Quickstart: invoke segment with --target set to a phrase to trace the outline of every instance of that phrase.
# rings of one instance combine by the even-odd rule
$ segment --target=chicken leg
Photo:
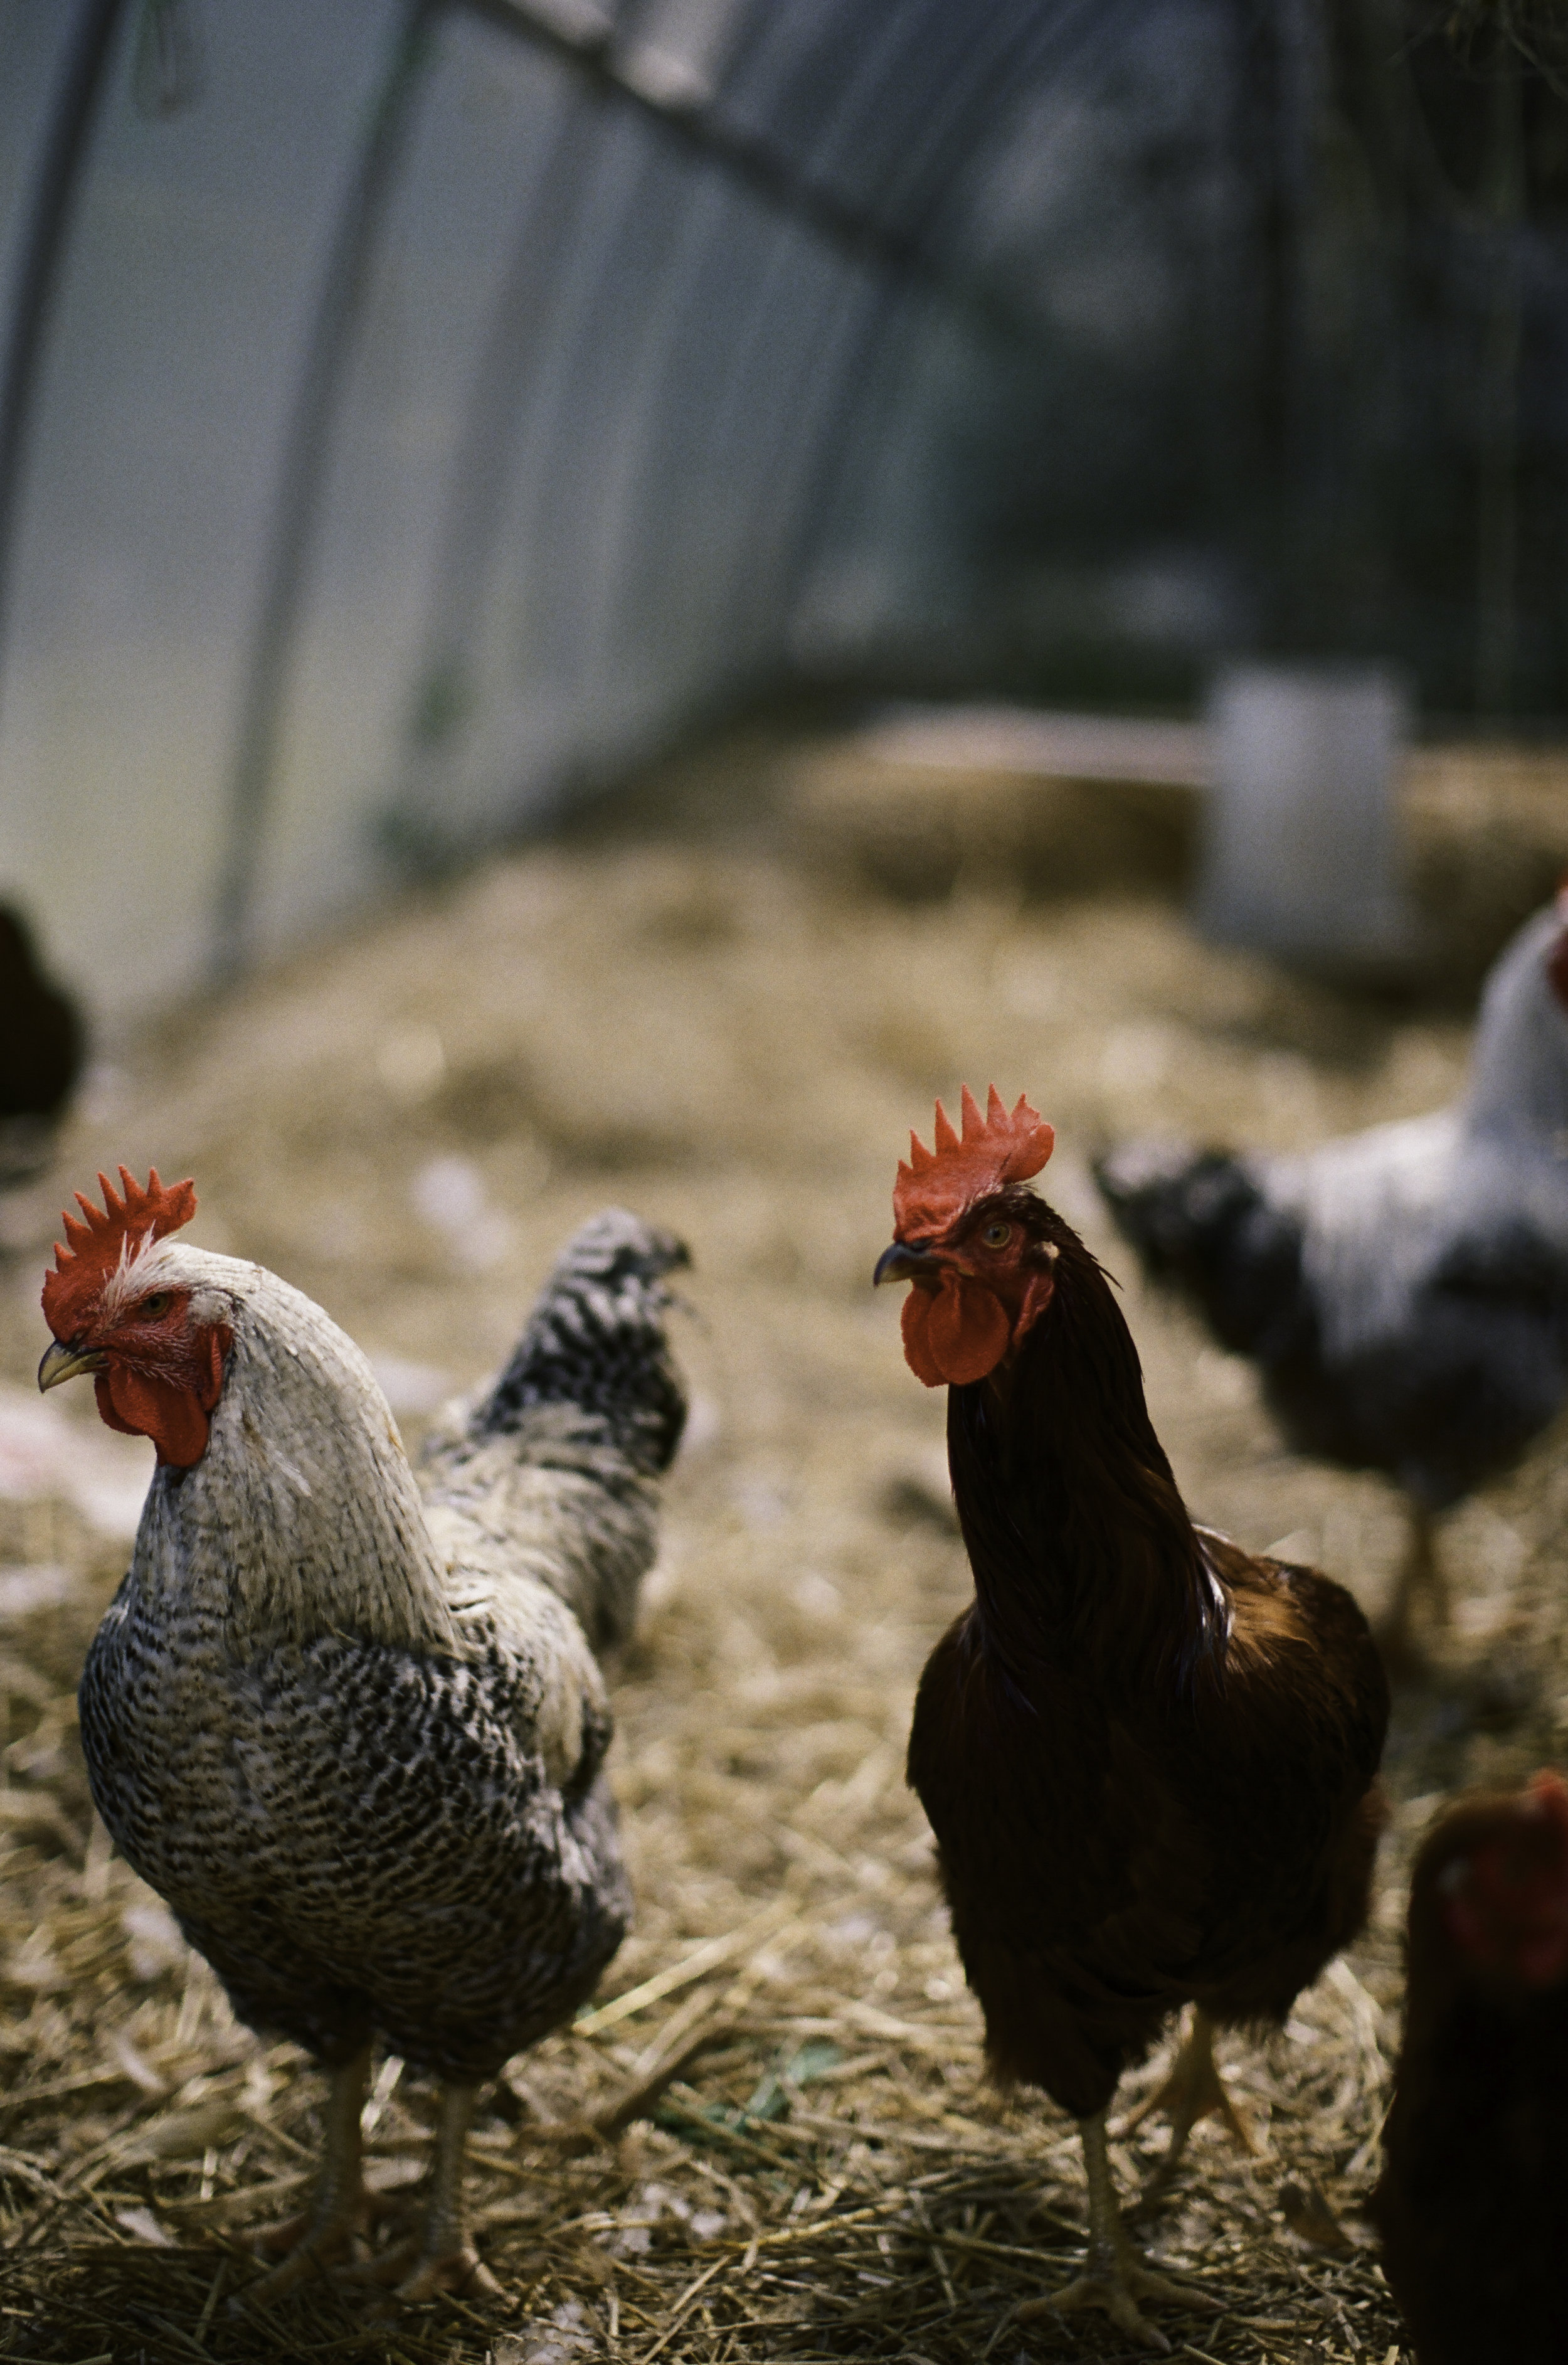
[[[1213,2054],[1214,2022],[1201,2007],[1194,2006],[1190,2028],[1170,2071],[1156,2093],[1143,2102],[1123,2124],[1120,2135],[1129,2134],[1156,2110],[1170,2108],[1172,2135],[1166,2153],[1144,2186],[1144,2199],[1160,2191],[1169,2181],[1184,2151],[1192,2128],[1204,2116],[1216,2114],[1244,2150],[1255,2154],[1259,2146],[1224,2084]]]
[[[356,2279],[396,2285],[395,2298],[402,2303],[420,2303],[441,2292],[495,2294],[500,2287],[484,2266],[467,2233],[463,2185],[467,2137],[475,2113],[476,2089],[451,2084],[442,2088],[430,2175],[430,2191],[421,2238],[398,2244],[365,2267],[350,2271]]]
[[[1090,2233],[1085,2271],[1054,2293],[1024,2303],[1015,2311],[1015,2321],[1027,2322],[1047,2314],[1092,2306],[1103,2309],[1121,2332],[1148,2348],[1169,2354],[1171,2343],[1140,2313],[1137,2299],[1162,2301],[1187,2310],[1215,2311],[1217,2303],[1184,2279],[1167,2276],[1151,2268],[1136,2250],[1122,2222],[1107,2151],[1105,2111],[1079,2123],[1088,2185]]]
[[[370,2051],[368,2046],[330,2072],[322,2173],[308,2210],[255,2236],[258,2251],[279,2258],[279,2263],[249,2288],[242,2302],[270,2304],[305,2278],[351,2255],[357,2240],[370,2231],[378,2203],[364,2184],[361,2118],[369,2079]]]
[[[1413,1497],[1407,1498],[1408,1533],[1406,1555],[1396,1578],[1393,1601],[1374,1637],[1385,1664],[1392,1674],[1420,1674],[1427,1664],[1413,1633],[1413,1615],[1417,1599],[1430,1603],[1430,1623],[1439,1632],[1448,1624],[1447,1594],[1437,1553],[1435,1523],[1431,1510]]]

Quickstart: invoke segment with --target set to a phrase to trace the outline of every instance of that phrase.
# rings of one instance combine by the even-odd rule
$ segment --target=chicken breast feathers
[[[610,1210],[570,1243],[501,1379],[450,1416],[428,1444],[418,1486],[367,1366],[317,1306],[263,1270],[165,1243],[160,1276],[220,1297],[234,1337],[207,1454],[192,1470],[156,1473],[130,1570],[95,1639],[80,1687],[82,1736],[98,1810],[132,1866],[169,1900],[189,1939],[219,1970],[240,2016],[339,2062],[377,2035],[417,2068],[470,2084],[557,2023],[590,1992],[625,1933],[631,1907],[602,1763],[613,1728],[596,1650],[626,1634],[655,1543],[656,1481],[678,1446],[685,1403],[664,1341],[665,1276],[686,1254],[670,1238]]]

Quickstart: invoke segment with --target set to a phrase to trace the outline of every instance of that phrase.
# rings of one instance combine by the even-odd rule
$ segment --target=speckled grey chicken
[[[588,1996],[625,1933],[631,1903],[602,1766],[612,1724],[596,1653],[627,1634],[655,1541],[655,1481],[677,1451],[686,1406],[665,1341],[666,1273],[687,1260],[679,1242],[614,1209],[586,1224],[561,1256],[507,1369],[429,1440],[417,1480],[380,1390],[356,1347],[312,1301],[263,1268],[168,1239],[196,1211],[191,1184],[138,1186],[122,1168],[123,1200],[103,1180],[107,1215],[84,1199],[42,1295],[54,1341],[40,1364],[40,1387],[91,1371],[105,1421],[153,1438],[158,1458],[129,1572],[91,1646],[80,1691],[82,1738],[98,1810],[130,1864],[169,1900],[191,1943],[215,1966],[241,2019],[306,2046],[330,2075],[324,2174],[312,2210],[269,2237],[284,2258],[261,2288],[273,2298],[306,2273],[353,2253],[371,2214],[358,2133],[374,2040],[441,2082],[442,2095],[423,2236],[365,2267],[415,2299],[485,2279],[462,2214],[462,2162],[477,2086]]]
[[[1382,1640],[1392,1661],[1411,1661],[1413,1608],[1425,1595],[1439,1627],[1447,1609],[1434,1548],[1433,1517],[1511,1465],[1568,1401],[1568,891],[1523,927],[1496,962],[1485,987],[1466,1094],[1450,1107],[1327,1142],[1300,1155],[1269,1158],[1133,1141],[1100,1160],[1095,1176],[1118,1226],[1151,1270],[1191,1293],[1221,1343],[1259,1365],[1266,1398],[1293,1447],[1351,1467],[1383,1469],[1404,1489],[1412,1517],[1409,1552]]]

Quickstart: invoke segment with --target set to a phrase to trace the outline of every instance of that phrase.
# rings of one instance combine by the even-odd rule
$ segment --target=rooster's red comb
[[[197,1205],[193,1182],[188,1179],[166,1188],[153,1168],[144,1190],[123,1165],[118,1168],[124,1196],[119,1196],[101,1171],[97,1178],[104,1195],[104,1210],[79,1191],[75,1195],[84,1221],[63,1213],[67,1246],[54,1245],[56,1270],[45,1276],[41,1302],[46,1320],[58,1339],[68,1339],[81,1328],[93,1311],[109,1277],[144,1245],[180,1228],[194,1217]]]
[[[912,1130],[910,1162],[900,1161],[893,1196],[895,1236],[946,1227],[968,1205],[1009,1184],[1029,1179],[1045,1166],[1054,1149],[1054,1130],[1022,1096],[1010,1113],[992,1083],[984,1117],[967,1084],[961,1088],[961,1136],[955,1132],[939,1099],[935,1106],[935,1151],[927,1150]]]

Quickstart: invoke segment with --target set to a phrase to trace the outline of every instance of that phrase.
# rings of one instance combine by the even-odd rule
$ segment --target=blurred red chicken
[[[937,1104],[935,1156],[915,1141],[894,1190],[895,1236],[874,1277],[912,1282],[902,1322],[907,1360],[926,1385],[948,1384],[948,1457],[976,1596],[931,1655],[917,1697],[908,1770],[932,1822],[958,1950],[986,2016],[988,2054],[997,2075],[1040,2087],[1080,2121],[1088,2178],[1091,2236],[1086,2273],[1025,2312],[1094,2304],[1145,2346],[1169,2346],[1137,2307],[1140,2296],[1192,2306],[1193,2294],[1140,2260],[1121,2225],[1106,2151],[1105,2117],[1123,2069],[1144,2057],[1176,2009],[1196,2006],[1192,2035],[1162,2095],[1175,2120],[1167,2173],[1196,2117],[1216,2109],[1242,2134],[1213,2064],[1212,2024],[1275,2022],[1362,1922],[1383,1807],[1375,1777],[1387,1720],[1387,1687],[1364,1620],[1350,1595],[1312,1571],[1250,1555],[1191,1521],[1147,1412],[1137,1354],[1103,1271],[1069,1226],[1025,1185],[1049,1158],[1054,1136],[1022,1099],[1010,1114],[992,1087],[986,1117],[965,1088],[961,1140]]]
[[[1568,2355],[1568,1788],[1557,1773],[1543,1772],[1520,1794],[1471,1798],[1449,1809],[1428,1836],[1416,1860],[1408,1920],[1408,1986],[1405,2040],[1385,2136],[1385,2167],[1373,2203],[1387,2280],[1411,2327],[1421,2365],[1560,2365]]]

